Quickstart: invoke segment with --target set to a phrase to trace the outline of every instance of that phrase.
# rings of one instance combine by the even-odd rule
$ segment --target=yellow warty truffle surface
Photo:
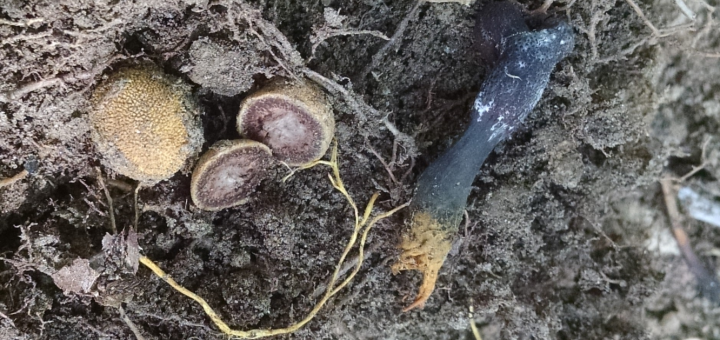
[[[199,122],[195,116],[196,110],[187,99],[187,89],[174,83],[158,70],[150,68],[137,68],[124,70],[112,76],[97,89],[94,98],[94,109],[90,116],[95,129],[94,138],[108,166],[120,173],[137,180],[151,182],[168,178],[182,168],[187,158],[198,150],[202,142]]]

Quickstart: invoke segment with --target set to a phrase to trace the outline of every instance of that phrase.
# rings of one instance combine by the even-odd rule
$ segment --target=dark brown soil
[[[90,138],[89,99],[100,80],[121,66],[150,62],[191,84],[203,110],[205,150],[217,140],[239,138],[234,117],[243,98],[276,77],[309,79],[325,90],[334,106],[342,176],[350,193],[362,208],[375,191],[382,193],[375,211],[387,211],[411,199],[415,177],[465,130],[471,104],[486,71],[473,44],[474,13],[485,1],[472,4],[366,0],[278,1],[172,0],[156,1],[3,1],[0,8],[0,178],[13,176],[35,160],[40,169],[15,184],[0,188],[0,309],[0,339],[125,339],[137,337],[120,315],[121,308],[144,339],[225,339],[198,304],[173,289],[141,265],[137,273],[123,262],[128,255],[111,250],[133,248],[132,240],[111,236],[108,205],[96,175],[102,159]],[[468,203],[468,217],[441,272],[438,287],[423,310],[400,313],[413,300],[421,275],[390,272],[408,215],[399,213],[375,226],[368,241],[369,256],[355,279],[303,329],[282,339],[472,339],[468,315],[470,305],[484,339],[657,339],[720,338],[718,307],[698,294],[693,277],[677,251],[657,180],[665,174],[680,176],[702,162],[701,151],[708,138],[704,169],[686,181],[720,197],[720,78],[718,24],[701,0],[684,0],[698,15],[694,31],[683,26],[656,36],[625,0],[555,0],[548,13],[571,23],[576,31],[576,51],[558,65],[541,100],[520,131],[496,149],[481,170]],[[300,171],[283,184],[287,168],[275,167],[247,205],[211,213],[196,209],[189,198],[191,163],[184,171],[139,193],[139,252],[156,262],[178,282],[204,298],[235,329],[282,328],[302,319],[314,306],[352,231],[352,209],[328,181],[326,166]],[[113,200],[118,229],[130,228],[134,221],[133,181],[102,167]],[[720,230],[688,218],[684,221],[692,246],[709,267],[715,269]],[[673,0],[635,1],[654,25],[661,29],[690,22]],[[60,268],[89,268],[100,275],[88,290],[81,284],[57,287]],[[542,0],[518,0],[528,11],[542,6]]]

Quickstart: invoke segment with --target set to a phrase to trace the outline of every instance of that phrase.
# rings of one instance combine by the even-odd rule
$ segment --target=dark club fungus
[[[289,165],[296,166],[305,165],[322,157],[327,150],[333,137],[335,128],[332,109],[324,95],[319,89],[311,84],[303,82],[297,82],[275,81],[260,91],[251,95],[245,99],[238,114],[237,123],[238,132],[245,137],[268,145],[277,159]]]
[[[458,228],[476,174],[490,152],[519,126],[539,100],[549,80],[549,76],[555,65],[572,51],[574,44],[572,28],[563,21],[538,30],[530,30],[517,6],[507,2],[491,2],[478,13],[476,33],[483,56],[492,66],[471,109],[471,122],[463,136],[420,175],[411,207],[413,213],[411,229],[404,235],[400,247],[402,252],[397,263],[393,265],[393,271],[416,270],[423,272],[423,281],[415,301],[405,311],[423,307],[434,289],[439,270],[451,248],[451,240]]]
[[[204,210],[215,211],[239,205],[246,203],[249,197],[254,191],[256,187],[265,176],[268,168],[272,162],[272,157],[270,149],[261,143],[249,140],[225,140],[215,143],[200,159],[192,175],[191,186],[191,197],[196,206]]]

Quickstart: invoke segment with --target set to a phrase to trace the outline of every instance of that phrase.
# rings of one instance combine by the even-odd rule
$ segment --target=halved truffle
[[[320,89],[306,82],[293,83],[284,81],[275,81],[262,90],[249,96],[242,104],[237,119],[237,128],[239,133],[245,137],[268,145],[277,159],[289,165],[296,166],[304,165],[320,158],[324,155],[328,148],[334,135],[335,125],[332,109],[326,98]]]
[[[192,175],[191,186],[191,197],[196,206],[204,210],[215,211],[247,203],[249,197],[254,191],[257,186],[266,175],[269,167],[272,163],[272,151],[266,146],[261,143],[249,140],[222,140],[214,144],[200,159]]]
[[[203,143],[202,130],[198,116],[199,110],[191,96],[190,88],[175,78],[165,74],[156,67],[146,66],[123,69],[111,75],[95,90],[92,101],[93,107],[89,114],[94,129],[92,135],[98,150],[103,156],[103,163],[117,172],[134,179],[147,183],[153,183],[170,177],[184,166],[187,159],[196,155]]]

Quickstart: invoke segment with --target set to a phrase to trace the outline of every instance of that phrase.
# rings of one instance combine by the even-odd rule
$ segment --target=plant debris
[[[72,265],[65,266],[52,275],[54,283],[67,295],[71,293],[80,294],[88,293],[93,286],[100,274],[90,267],[90,262],[86,259],[75,259]]]

